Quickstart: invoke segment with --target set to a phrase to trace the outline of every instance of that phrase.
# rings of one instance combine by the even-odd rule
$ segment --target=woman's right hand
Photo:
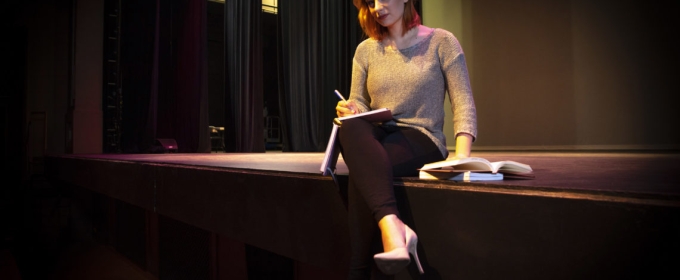
[[[336,112],[338,117],[343,117],[353,115],[357,113],[356,107],[352,101],[341,101],[343,100],[339,101],[336,107]]]

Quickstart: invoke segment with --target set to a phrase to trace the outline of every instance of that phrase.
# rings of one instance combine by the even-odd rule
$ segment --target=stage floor
[[[485,158],[491,161],[512,160],[531,165],[534,170],[535,178],[527,180],[509,180],[468,183],[472,185],[510,187],[594,191],[660,196],[680,197],[680,178],[677,174],[680,166],[680,153],[612,153],[596,152],[586,153],[564,152],[474,152],[472,156]],[[269,152],[265,153],[225,153],[191,154],[86,154],[62,156],[94,160],[135,162],[143,164],[153,164],[174,165],[195,168],[215,168],[281,172],[320,176],[320,163],[323,158],[323,153],[304,153]],[[348,170],[341,157],[338,161],[336,175],[348,175]],[[418,178],[401,178],[405,181],[412,182]],[[446,185],[455,186],[456,182],[440,182]]]

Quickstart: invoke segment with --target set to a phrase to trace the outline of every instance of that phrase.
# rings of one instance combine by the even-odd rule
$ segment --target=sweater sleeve
[[[356,105],[359,112],[366,112],[371,110],[370,106],[371,100],[367,88],[367,69],[368,65],[365,52],[361,51],[365,48],[366,42],[364,42],[357,47],[353,61],[352,68],[352,72],[350,94],[348,101],[353,101]]]
[[[453,115],[453,129],[456,136],[460,133],[467,133],[473,136],[473,141],[477,136],[477,129],[476,108],[472,93],[469,76],[464,54],[458,40],[450,33],[446,37],[439,50],[440,61],[446,84],[446,88],[450,99]]]

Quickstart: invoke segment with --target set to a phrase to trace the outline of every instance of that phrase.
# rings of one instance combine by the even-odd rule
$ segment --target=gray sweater
[[[438,147],[444,157],[448,156],[443,128],[445,114],[444,109],[445,92],[448,92],[452,104],[454,136],[460,133],[470,133],[475,139],[477,134],[476,119],[476,110],[463,51],[457,39],[448,31],[436,28],[427,38],[413,46],[397,51],[387,47],[375,39],[367,39],[357,46],[353,62],[351,90],[349,101],[354,101],[360,112],[383,108],[390,108],[395,120],[382,124],[416,128],[429,137]]]

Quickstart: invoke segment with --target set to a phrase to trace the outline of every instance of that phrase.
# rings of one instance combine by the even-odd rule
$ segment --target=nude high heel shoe
[[[393,275],[399,272],[403,269],[407,267],[410,262],[410,258],[409,254],[413,255],[420,273],[421,274],[425,273],[419,261],[417,253],[417,244],[418,238],[414,231],[405,225],[405,235],[406,247],[394,249],[388,252],[380,253],[373,256],[379,269],[384,273],[388,275]]]

